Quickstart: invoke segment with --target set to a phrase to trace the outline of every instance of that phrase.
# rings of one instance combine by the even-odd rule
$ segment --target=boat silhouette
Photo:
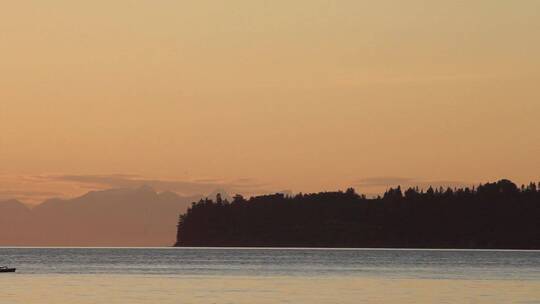
[[[4,266],[0,267],[0,273],[12,273],[16,271],[16,268],[8,268],[7,266]]]

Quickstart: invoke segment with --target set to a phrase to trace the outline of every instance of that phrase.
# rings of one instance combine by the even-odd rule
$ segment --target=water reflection
[[[0,248],[0,264],[7,262],[18,267],[19,273],[10,276],[0,275],[2,303],[300,303],[538,303],[540,296],[540,252],[500,251],[362,250],[213,249],[137,249],[103,248],[97,249],[73,248]]]

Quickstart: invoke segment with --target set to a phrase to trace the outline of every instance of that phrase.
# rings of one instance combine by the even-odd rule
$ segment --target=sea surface
[[[540,251],[437,250],[322,249],[170,248],[0,248],[0,264],[18,268],[16,274],[0,273],[0,303],[70,303],[285,303],[495,303],[540,303]]]

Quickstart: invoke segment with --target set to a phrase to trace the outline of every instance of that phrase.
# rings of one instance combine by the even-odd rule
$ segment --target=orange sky
[[[472,1],[321,1],[317,0],[275,1],[242,0],[220,1],[107,1],[29,0],[4,3],[0,15],[0,198],[17,197],[33,202],[49,196],[75,195],[94,188],[124,185],[116,182],[93,182],[64,176],[104,176],[129,173],[128,179],[185,182],[172,188],[180,192],[204,191],[215,186],[253,193],[287,189],[306,192],[357,186],[360,191],[373,192],[394,183],[471,183],[507,177],[520,183],[540,179],[540,2],[535,0],[509,1],[478,0]]]

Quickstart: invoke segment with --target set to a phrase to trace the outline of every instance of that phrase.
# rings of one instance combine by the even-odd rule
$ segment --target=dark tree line
[[[178,225],[177,246],[190,246],[331,247],[410,248],[489,248],[512,249],[540,249],[540,185],[532,184],[519,188],[507,179],[494,183],[490,183],[473,188],[448,189],[430,188],[425,192],[413,187],[403,192],[400,187],[388,190],[383,197],[370,199],[358,194],[351,188],[344,192],[325,192],[314,194],[300,194],[291,197],[280,194],[260,196],[246,199],[237,194],[231,203],[217,196],[216,201],[207,199],[194,203],[187,213],[180,216]]]

